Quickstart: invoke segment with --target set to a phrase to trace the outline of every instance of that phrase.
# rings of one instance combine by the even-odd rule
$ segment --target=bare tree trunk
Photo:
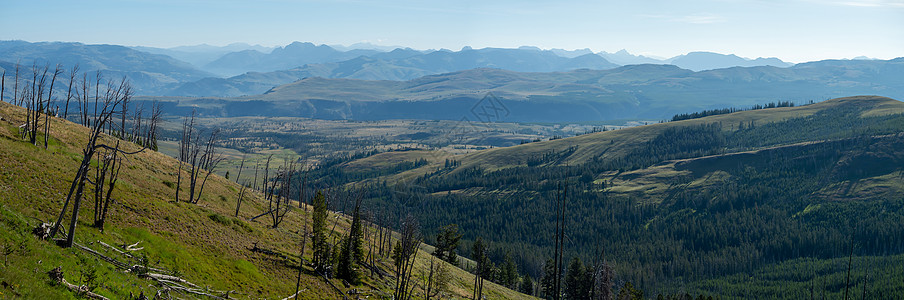
[[[63,118],[66,119],[68,118],[69,104],[72,97],[73,86],[75,85],[75,80],[77,76],[79,69],[79,65],[75,64],[71,69],[69,75],[69,79],[66,100],[65,105],[63,113]]]
[[[261,190],[262,192],[267,193],[267,182],[269,179],[269,166],[273,156],[272,154],[268,156],[265,167],[264,179],[263,186]]]
[[[240,183],[242,186],[239,196],[237,200],[235,215],[235,217],[238,217],[239,212],[241,204],[245,189],[245,185]],[[246,154],[243,154],[241,163],[240,164],[240,168],[236,177],[236,183],[239,183],[243,169],[244,164],[246,159]]]
[[[17,62],[15,66],[15,70],[14,89],[13,87],[14,93],[12,101],[18,103],[13,103],[16,105],[22,106],[21,105],[17,100],[18,96],[18,88],[20,69],[20,65],[18,61]]]
[[[106,152],[109,153],[102,158],[98,171],[100,174],[95,181],[96,189],[99,193],[96,192],[95,207],[95,215],[94,226],[103,232],[107,213],[111,202],[111,197],[120,172],[121,166],[118,156],[120,152],[119,142],[118,140],[114,149]],[[105,193],[104,191],[104,184],[108,185]],[[109,173],[109,178],[107,179],[107,173]]]
[[[49,88],[46,106],[46,110],[44,116],[45,119],[44,124],[44,147],[46,151],[48,144],[50,123],[50,116],[51,114],[50,109],[52,101],[53,90],[54,86],[57,76],[63,72],[61,64],[57,64],[54,71]]]
[[[95,84],[95,96],[94,105],[93,122],[95,122],[96,123],[98,118],[97,111],[99,99],[99,94],[100,84],[102,76],[101,71],[98,70],[96,73]]]
[[[89,91],[90,87],[88,83],[88,76],[87,72],[82,74],[81,92],[78,98],[79,106],[79,115],[80,123],[84,126],[90,126],[88,123],[88,115],[87,117]]]
[[[101,148],[121,152],[118,147],[114,148],[103,144],[98,145],[97,142],[105,125],[111,118],[116,109],[123,99],[131,97],[131,87],[124,78],[117,88],[110,86],[107,87],[108,91],[105,95],[104,100],[103,107],[98,118],[95,120],[89,140],[83,152],[84,156],[76,176],[73,181],[62,210],[51,232],[50,236],[52,239],[59,230],[60,224],[70,201],[73,203],[73,210],[68,232],[67,237],[63,245],[65,247],[69,247],[73,244],[76,225],[85,183],[91,159],[94,155],[97,149]],[[144,149],[130,153],[122,152],[124,154],[131,154],[143,151]],[[112,191],[112,186],[106,191],[108,192]]]
[[[182,137],[180,141],[179,168],[177,173],[176,196],[176,202],[179,202],[182,178],[182,172],[184,164],[189,162],[190,156],[190,151],[193,127],[194,127],[194,119],[197,112],[193,109],[190,119],[187,117],[183,119],[183,126]]]
[[[201,169],[205,169],[207,172],[204,177],[198,190],[197,196],[192,195],[193,203],[198,203],[202,194],[207,181],[209,177],[216,169],[219,164],[224,159],[221,154],[216,151],[215,144],[217,142],[219,135],[219,129],[215,129],[210,135],[207,141],[204,152],[201,157],[197,167],[193,167],[195,176],[191,177],[193,181],[190,185],[193,193],[194,191],[198,177]]]

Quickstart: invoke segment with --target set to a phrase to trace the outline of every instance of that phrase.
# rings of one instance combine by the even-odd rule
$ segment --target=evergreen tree
[[[362,243],[363,235],[361,222],[360,209],[361,198],[357,198],[349,235],[343,240],[337,264],[337,277],[345,280],[353,284],[358,284],[360,275],[358,272],[358,263],[363,260],[363,247]]]
[[[518,276],[517,269],[512,256],[511,252],[506,252],[505,260],[501,266],[500,269],[499,283],[507,287],[514,289],[517,283]]]
[[[566,299],[573,300],[581,300],[589,298],[588,280],[589,276],[587,276],[582,262],[578,257],[574,257],[568,267],[565,280],[565,293]]]
[[[458,224],[449,224],[440,229],[440,232],[437,236],[436,247],[433,255],[440,259],[448,262],[454,265],[457,265],[457,256],[456,252],[460,239],[463,235],[458,232]]]
[[[643,291],[634,289],[632,284],[630,282],[626,282],[623,287],[619,291],[616,297],[616,300],[643,300]]]
[[[555,283],[555,265],[554,261],[550,257],[546,262],[543,267],[543,275],[540,282],[540,293],[542,298],[549,299],[554,299],[555,297],[554,287]]]
[[[328,271],[331,261],[331,253],[329,243],[328,245],[325,229],[326,231],[327,206],[325,198],[321,191],[318,190],[313,200],[312,227],[313,235],[312,233],[313,262],[315,271],[323,273]]]
[[[521,292],[528,295],[533,295],[534,285],[533,281],[530,275],[526,274],[523,278],[521,284],[520,292]]]

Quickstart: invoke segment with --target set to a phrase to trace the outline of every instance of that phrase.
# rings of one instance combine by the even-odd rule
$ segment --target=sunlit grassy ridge
[[[246,194],[238,219],[233,217],[240,186],[217,175],[212,175],[198,204],[174,203],[177,160],[157,152],[146,151],[127,157],[113,196],[114,200],[104,233],[92,227],[93,198],[83,200],[75,242],[113,256],[117,255],[97,243],[102,242],[112,245],[129,245],[139,242],[143,250],[132,252],[133,256],[146,256],[150,265],[173,272],[196,284],[218,291],[233,291],[229,296],[239,298],[283,298],[294,292],[301,230],[309,210],[295,208],[277,229],[272,229],[268,217],[246,220],[267,210],[260,194],[254,191]],[[41,222],[50,222],[56,218],[81,158],[81,145],[87,137],[87,128],[54,117],[50,128],[51,142],[47,151],[19,139],[17,125],[24,120],[24,109],[0,102],[0,215],[0,247],[11,250],[0,262],[0,298],[60,299],[77,297],[62,286],[53,285],[45,272],[60,265],[68,282],[87,285],[88,272],[96,275],[94,292],[115,299],[141,294],[153,296],[158,288],[153,282],[121,271],[89,254],[75,248],[60,248],[50,242],[37,240],[30,231]],[[302,299],[329,299],[342,297],[307,267],[301,280]],[[470,294],[471,275],[453,267],[452,296],[461,297]],[[365,278],[363,290],[376,290],[373,295],[391,294],[393,279]],[[527,297],[491,284],[487,295],[494,299]],[[347,229],[349,221],[344,215],[329,218],[338,224],[331,238],[336,241]],[[416,277],[426,268],[428,253],[421,251],[415,272]],[[274,256],[251,251],[255,246],[281,254]],[[385,270],[391,270],[391,260],[384,257],[378,265]],[[346,291],[340,281],[332,280],[335,285]],[[125,150],[138,150],[136,146],[128,144]],[[309,241],[305,257],[311,257]]]

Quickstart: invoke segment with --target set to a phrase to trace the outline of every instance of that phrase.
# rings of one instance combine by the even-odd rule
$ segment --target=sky
[[[277,0],[112,0],[106,1],[38,0],[0,0],[0,40],[59,41],[136,46],[169,47],[200,44],[223,45],[238,42],[268,46],[283,46],[295,41],[348,45],[361,42],[426,49],[447,49],[532,46],[543,48],[578,49],[613,52],[624,49],[632,53],[667,58],[693,51],[709,51],[751,58],[775,57],[792,62],[859,57],[886,59],[904,56],[904,0],[644,0],[622,1],[448,0],[444,1],[424,0],[360,1],[355,0],[309,1]]]

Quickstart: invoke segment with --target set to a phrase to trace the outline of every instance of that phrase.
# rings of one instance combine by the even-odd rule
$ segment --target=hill
[[[742,58],[732,54],[728,55],[710,52],[691,52],[684,55],[674,57],[668,60],[669,63],[685,69],[689,69],[694,71],[698,71],[736,67],[772,66],[777,67],[789,67],[794,64],[784,62],[777,58],[762,58],[750,59]]]
[[[41,66],[45,64],[62,64],[67,70],[78,63],[82,73],[92,73],[100,70],[106,78],[119,78],[125,75],[130,79],[133,87],[139,95],[159,95],[181,83],[193,81],[212,76],[212,74],[197,69],[187,63],[177,60],[165,55],[152,54],[117,45],[88,45],[79,43],[51,42],[30,43],[23,41],[0,41],[0,61],[11,63],[19,62],[25,68],[30,68],[34,62]],[[7,70],[7,75],[12,76],[11,70]]]
[[[570,58],[559,56],[553,52],[527,48],[511,49],[490,48],[478,49],[465,48],[460,51],[434,51],[425,53],[409,49],[399,49],[383,53],[358,53],[365,50],[353,50],[349,52],[339,52],[325,45],[317,46],[309,45],[304,49],[317,50],[318,54],[299,56],[311,61],[271,57],[281,52],[275,51],[269,55],[265,55],[248,51],[226,55],[220,60],[229,59],[233,55],[243,57],[234,59],[250,66],[236,68],[258,71],[266,69],[267,64],[261,61],[275,60],[284,65],[286,70],[270,72],[252,72],[222,80],[205,80],[185,84],[169,93],[174,96],[236,96],[262,93],[275,86],[310,77],[339,78],[373,80],[410,80],[424,76],[480,68],[492,68],[524,72],[540,72],[567,71],[584,68],[595,69],[610,69],[618,66],[593,53]],[[352,54],[356,55],[352,58],[339,59]]]
[[[148,150],[127,157],[115,189],[107,223],[103,231],[93,228],[89,217],[95,212],[89,190],[83,203],[75,240],[77,247],[61,248],[48,241],[39,240],[31,232],[37,225],[55,218],[81,159],[81,152],[88,128],[51,117],[50,144],[47,150],[21,140],[16,126],[25,119],[24,109],[0,102],[0,212],[0,242],[4,261],[0,275],[0,298],[64,299],[76,298],[76,294],[48,279],[47,272],[61,266],[64,278],[71,283],[88,286],[92,292],[115,299],[133,298],[138,295],[194,298],[202,296],[173,289],[163,290],[159,282],[148,279],[139,271],[124,272],[122,266],[110,262],[111,258],[125,264],[142,266],[149,271],[182,278],[201,287],[194,290],[220,297],[245,299],[284,298],[295,291],[300,242],[310,214],[310,207],[296,203],[278,229],[260,219],[253,221],[248,219],[268,210],[264,196],[253,190],[247,193],[237,217],[233,217],[240,186],[216,174],[211,177],[198,204],[173,201],[177,170],[177,161],[160,153]],[[362,295],[386,295],[395,282],[392,276],[365,275],[362,286],[345,287],[339,279],[323,280],[306,263],[301,277],[302,299],[340,298],[354,290]],[[469,296],[471,279],[463,270],[450,267],[452,278],[447,294],[453,297]],[[331,212],[329,217],[335,229],[328,237],[333,243],[349,229],[348,216]],[[498,299],[529,298],[489,282],[485,288],[487,297]],[[389,256],[375,254],[375,267],[388,274],[394,270]],[[429,265],[427,253],[421,250],[414,268],[418,275]],[[311,256],[311,246],[301,256],[308,261]],[[138,150],[137,145],[127,144],[125,150]],[[368,226],[367,233],[373,238],[375,227]],[[332,201],[345,201],[339,195]],[[96,255],[80,247],[92,249]]]
[[[904,86],[899,79],[904,74],[904,58],[884,61],[827,61],[799,64],[791,68],[763,67],[737,67],[696,72],[669,65],[631,65],[605,70],[582,69],[564,72],[521,72],[484,68],[426,76],[406,81],[362,80],[339,78],[310,77],[271,89],[264,94],[225,99],[153,98],[180,107],[200,106],[205,114],[225,117],[250,115],[306,117],[332,119],[375,120],[386,119],[433,119],[458,120],[464,117],[475,119],[470,113],[489,92],[499,100],[497,104],[507,110],[509,114],[491,121],[522,122],[577,122],[633,119],[662,120],[683,112],[728,107],[742,108],[766,102],[785,101],[803,103],[854,94],[874,94],[899,98],[904,97]],[[248,74],[244,84],[252,88],[264,88],[269,79],[262,74]],[[231,87],[230,91],[239,91],[244,87]],[[296,74],[276,79],[289,80]],[[228,80],[217,79],[213,86]]]
[[[225,46],[214,46],[205,44],[190,46],[181,46],[169,48],[163,48],[139,46],[130,47],[133,49],[154,54],[160,54],[169,56],[176,59],[190,63],[196,68],[200,68],[228,53],[250,50],[254,50],[263,53],[270,53],[274,48],[265,47],[258,45],[251,45],[243,43],[233,43]],[[204,71],[215,73],[210,70],[204,69]]]
[[[344,51],[340,51],[326,45],[317,45],[307,42],[294,42],[284,47],[278,47],[267,53],[252,49],[232,52],[223,55],[215,60],[204,65],[203,69],[222,75],[235,75],[247,72],[266,72],[289,69],[307,64],[337,62],[347,60],[352,58],[380,53],[380,51],[355,49]]]
[[[873,297],[900,297],[904,246],[904,184],[900,183],[904,169],[904,103],[875,95],[833,99],[805,106],[758,109],[595,133],[457,155],[426,152],[419,154],[431,163],[406,169],[387,169],[378,162],[393,161],[394,152],[323,167],[318,173],[331,182],[358,182],[363,174],[379,174],[362,180],[388,185],[371,193],[369,201],[404,211],[418,211],[421,221],[433,230],[455,222],[465,231],[465,246],[478,237],[491,241],[494,261],[501,261],[506,252],[512,252],[523,272],[542,277],[542,265],[553,253],[554,195],[560,183],[568,185],[566,256],[591,261],[599,249],[605,249],[606,260],[613,264],[618,283],[630,282],[650,295],[688,292],[737,297],[795,298],[813,294],[842,295],[846,284]],[[849,254],[855,262],[849,284],[844,280]],[[402,160],[421,159],[414,152],[406,152]]]

